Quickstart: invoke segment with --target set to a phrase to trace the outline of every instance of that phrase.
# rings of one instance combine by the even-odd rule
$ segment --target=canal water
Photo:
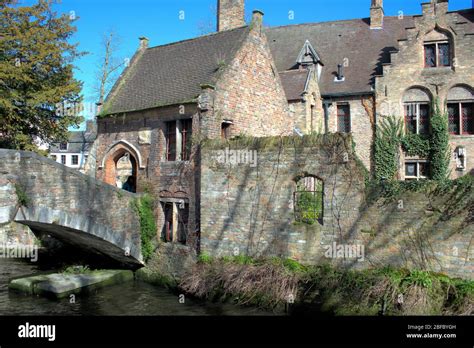
[[[69,298],[61,300],[54,300],[16,293],[8,290],[8,284],[11,279],[20,277],[45,273],[52,273],[51,269],[45,270],[43,266],[20,259],[12,259],[0,258],[0,315],[26,315],[30,316],[39,315],[57,315],[118,316],[122,315],[139,316],[205,316],[209,315],[218,316],[240,316],[273,315],[271,313],[252,308],[245,308],[228,304],[201,302],[186,297],[184,304],[180,303],[178,296],[169,292],[168,290],[139,281],[130,282],[97,290],[95,293],[82,296],[76,296],[76,303],[70,303]]]

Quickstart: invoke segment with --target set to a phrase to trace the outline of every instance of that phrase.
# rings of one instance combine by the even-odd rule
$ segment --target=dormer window
[[[67,151],[68,149],[68,144],[67,142],[63,142],[59,144],[59,147],[60,151]]]
[[[323,64],[320,57],[314,48],[309,41],[310,40],[306,40],[304,45],[299,54],[296,63],[301,67],[305,67],[310,66],[316,64],[319,66],[323,66]]]

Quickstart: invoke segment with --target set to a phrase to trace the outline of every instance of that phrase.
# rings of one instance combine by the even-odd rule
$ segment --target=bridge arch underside
[[[116,262],[122,267],[132,269],[137,269],[143,266],[141,252],[137,245],[137,241],[133,240],[122,234],[116,233],[110,229],[81,216],[73,216],[63,211],[53,210],[46,207],[37,207],[33,209],[22,207],[16,215],[14,221],[27,226],[36,234],[47,234],[66,244],[93,254],[99,255],[105,259],[111,259]]]

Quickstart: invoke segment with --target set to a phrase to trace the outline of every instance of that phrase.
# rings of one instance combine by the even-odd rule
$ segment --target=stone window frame
[[[456,84],[451,87],[448,92],[446,99],[446,108],[448,115],[448,124],[450,129],[452,124],[451,122],[450,107],[455,106],[457,110],[457,122],[458,130],[457,132],[453,132],[450,130],[450,135],[455,136],[469,136],[469,137],[474,135],[474,128],[470,132],[466,131],[466,130],[463,124],[463,111],[465,107],[466,109],[469,104],[472,112],[468,115],[468,119],[470,119],[471,127],[474,127],[474,89],[470,85],[466,84]]]
[[[471,105],[471,111],[470,117],[471,121],[470,122],[474,124],[474,100],[458,101],[449,101],[449,99],[447,103],[448,117],[449,126],[450,124],[449,109],[450,105],[457,105],[458,128],[458,132],[454,132],[450,131],[450,135],[459,136],[474,136],[474,129],[469,132],[464,129],[463,114],[463,110],[467,105]]]
[[[163,132],[165,140],[164,160],[168,162],[189,161],[191,157],[192,147],[192,137],[193,131],[192,118],[171,120],[164,122],[164,128]],[[174,147],[174,151],[171,151],[170,145],[173,138]]]
[[[189,216],[190,216],[189,212],[190,206],[188,198],[172,198],[160,197],[159,199],[161,207],[163,211],[164,222],[161,234],[161,239],[166,243],[179,243],[185,246],[188,238]],[[166,211],[167,207],[171,209],[171,218],[172,230],[169,232],[167,225],[168,221]],[[185,214],[187,217],[187,221],[183,221],[182,218]],[[184,232],[184,238],[182,237]]]
[[[221,124],[221,139],[224,140],[229,140],[231,137],[231,129],[233,125],[233,122],[228,120],[224,120]]]
[[[342,133],[348,134],[352,132],[352,123],[351,106],[349,102],[341,102],[336,104],[336,131]],[[347,107],[348,109],[347,117],[348,119],[348,131],[346,130],[343,132],[340,131],[340,117],[339,110],[343,107]],[[343,126],[346,127],[346,126],[347,125]]]
[[[451,44],[449,40],[440,40],[438,41],[426,41],[423,43],[424,55],[424,68],[428,69],[439,68],[447,68],[452,67],[453,63],[453,59],[451,50],[452,50]],[[439,64],[440,58],[440,50],[439,46],[442,45],[448,45],[449,61],[448,65],[441,65]],[[428,46],[434,46],[435,48],[435,65],[433,66],[427,64],[426,55]]]
[[[433,96],[430,90],[423,86],[418,85],[414,85],[407,88],[402,95],[401,104],[401,109],[403,112],[403,116],[404,130],[405,134],[420,134],[419,129],[420,131],[420,105],[427,106],[428,111],[427,116],[427,129],[426,133],[421,133],[425,135],[429,135],[430,131],[430,120],[433,112],[432,108],[432,104]],[[415,114],[416,118],[416,127],[415,132],[411,133],[408,126],[408,110],[409,112],[414,105],[416,108]]]
[[[416,125],[415,130],[412,134],[420,134],[427,135],[429,134],[429,130],[431,114],[431,107],[429,102],[405,102],[403,103],[404,111],[404,119],[405,133],[407,134],[411,134],[409,130],[408,123],[408,112],[410,108],[415,107],[416,109],[415,113],[416,121]],[[420,133],[420,124],[421,106],[427,106],[428,110],[427,119],[428,126],[427,124],[427,131],[423,133]]]
[[[306,173],[296,177],[294,180],[295,184],[295,188],[293,194],[293,204],[294,216],[295,222],[302,223],[306,223],[310,224],[317,223],[323,225],[324,217],[324,208],[325,188],[325,184],[323,179],[315,175]],[[321,198],[321,205],[319,209],[319,216],[311,222],[305,222],[301,216],[301,212],[298,203],[299,193],[308,193],[308,192],[313,194],[315,196],[320,194]],[[303,179],[314,179],[314,184],[313,182],[314,187],[306,190],[301,190],[298,186]],[[316,186],[321,187],[317,191]]]
[[[433,28],[424,34],[423,43],[423,67],[428,70],[433,69],[455,69],[455,43],[453,33],[448,28],[444,28],[436,24]],[[434,66],[427,65],[426,52],[427,46],[430,46],[435,45],[435,56],[436,62]],[[440,45],[448,45],[449,65],[440,65]]]

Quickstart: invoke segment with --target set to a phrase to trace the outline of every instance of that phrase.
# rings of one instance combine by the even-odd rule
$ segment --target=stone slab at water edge
[[[59,298],[63,298],[73,294],[86,293],[96,289],[133,280],[133,272],[128,270],[101,270],[92,272],[85,274],[62,274],[60,273],[16,279],[10,281],[9,289],[18,291],[34,295],[38,295]]]

